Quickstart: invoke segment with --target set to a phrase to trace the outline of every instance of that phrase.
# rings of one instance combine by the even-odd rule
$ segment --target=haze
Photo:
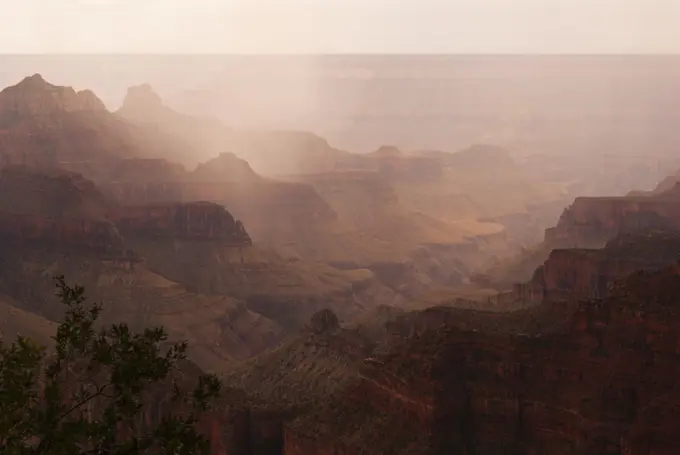
[[[0,34],[0,52],[5,53],[677,53],[680,49],[680,30],[676,26],[680,17],[680,3],[673,0],[485,0],[403,0],[397,3],[385,0],[192,0],[71,0],[31,0],[20,2],[3,1],[4,24]]]

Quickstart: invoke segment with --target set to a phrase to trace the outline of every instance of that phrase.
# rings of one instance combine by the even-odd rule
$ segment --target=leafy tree
[[[188,454],[209,453],[208,441],[196,431],[199,416],[219,393],[220,384],[216,377],[209,375],[200,376],[193,381],[181,377],[178,367],[185,359],[186,343],[168,344],[167,335],[162,328],[147,329],[140,333],[133,333],[125,323],[97,329],[96,323],[102,307],[98,304],[86,305],[83,287],[69,287],[61,276],[55,278],[60,299],[66,308],[65,317],[54,337],[55,347],[49,350],[26,338],[20,337],[10,345],[0,345],[0,455],[93,455]]]

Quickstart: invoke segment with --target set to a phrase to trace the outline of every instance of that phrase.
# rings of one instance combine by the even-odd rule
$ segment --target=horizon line
[[[496,53],[488,52],[416,52],[320,52],[316,53],[306,52],[282,52],[278,53],[244,52],[115,52],[0,52],[0,56],[9,57],[63,57],[76,56],[135,57],[229,57],[233,56],[240,57],[341,57],[680,57],[680,51],[674,52],[550,52],[500,52]]]

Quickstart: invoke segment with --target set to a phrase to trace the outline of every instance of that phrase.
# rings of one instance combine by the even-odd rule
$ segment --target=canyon
[[[402,149],[387,144],[363,155],[341,150],[311,132],[237,129],[211,117],[184,114],[167,107],[149,84],[130,87],[120,109],[111,113],[91,91],[52,85],[36,74],[0,92],[0,305],[2,339],[26,333],[45,342],[62,314],[51,298],[53,275],[60,274],[86,287],[90,299],[103,302],[105,324],[124,321],[134,329],[163,325],[173,340],[187,340],[192,364],[185,369],[218,372],[227,391],[218,408],[205,415],[200,427],[211,438],[214,455],[374,455],[468,453],[484,454],[663,455],[673,453],[677,367],[680,230],[680,186],[670,177],[653,190],[608,197],[572,197],[573,187],[539,177],[503,147],[480,143],[454,152]]]
[[[52,169],[47,171],[19,166],[11,166],[0,170],[0,188],[13,199],[4,199],[0,211],[0,246],[3,254],[0,293],[20,303],[19,307],[52,320],[60,316],[49,300],[52,274],[59,272],[67,274],[92,289],[92,297],[106,299],[108,320],[129,320],[138,325],[157,323],[165,325],[176,338],[189,337],[203,359],[202,367],[215,366],[227,359],[248,357],[281,341],[287,332],[303,325],[322,304],[329,305],[347,317],[374,304],[376,298],[398,301],[397,296],[379,283],[370,271],[344,271],[302,263],[289,263],[274,253],[254,245],[244,225],[220,205],[208,202],[197,202],[124,206],[106,196],[90,181],[77,174]],[[186,323],[193,318],[190,331]]]
[[[674,427],[673,383],[677,375],[677,318],[678,266],[674,265],[657,272],[638,272],[629,278],[606,299],[582,301],[562,332],[528,335],[500,335],[446,328],[403,341],[384,356],[365,360],[356,384],[312,419],[308,418],[286,429],[284,454],[331,453],[451,453],[472,451],[476,453],[645,454],[672,454],[672,431]],[[381,438],[387,431],[395,438]]]

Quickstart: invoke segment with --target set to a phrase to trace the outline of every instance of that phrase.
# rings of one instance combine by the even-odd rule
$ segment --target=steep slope
[[[17,336],[27,337],[37,341],[44,345],[48,345],[52,342],[51,337],[56,332],[57,324],[41,316],[22,309],[20,304],[10,297],[6,296],[0,296],[0,341],[9,342],[15,340]]]
[[[80,174],[62,171],[58,169],[42,168],[29,168],[25,166],[8,166],[0,170],[0,192],[3,196],[0,202],[0,210],[15,214],[31,214],[54,218],[81,217],[91,219],[104,219],[112,203],[96,188],[92,181],[83,178]]]
[[[402,299],[379,282],[369,270],[342,270],[302,261],[289,261],[265,248],[254,246],[245,226],[220,205],[208,202],[180,202],[126,206],[107,198],[89,181],[76,174],[54,170],[48,172],[24,167],[11,167],[0,172],[0,187],[17,199],[4,202],[0,216],[0,239],[3,267],[0,277],[0,292],[12,297],[26,309],[54,320],[61,313],[50,304],[51,276],[58,273],[87,286],[91,295],[108,300],[107,320],[129,320],[141,325],[163,323],[176,337],[192,339],[199,363],[205,367],[223,369],[225,360],[248,357],[277,344],[286,334],[299,330],[313,313],[328,306],[347,320],[379,303],[400,304]],[[54,211],[53,205],[65,207],[63,211]]]
[[[553,249],[570,248],[600,248],[619,234],[659,230],[671,231],[680,229],[680,220],[677,209],[680,205],[680,186],[677,185],[666,191],[658,194],[642,195],[635,194],[621,197],[578,197],[563,212],[556,225],[545,230],[543,242],[511,260],[496,265],[488,272],[499,284],[506,284],[511,281],[526,281],[535,268],[545,261]]]
[[[272,264],[281,264],[284,258],[289,259],[288,270],[308,266],[296,265],[311,262],[327,264],[347,270],[370,268],[390,287],[402,286],[401,292],[408,288],[408,293],[416,293],[442,282],[455,282],[467,273],[462,256],[473,257],[480,251],[474,240],[456,234],[456,229],[423,216],[380,205],[382,195],[390,196],[388,187],[372,186],[372,180],[361,179],[354,184],[352,178],[324,176],[318,180],[301,177],[301,181],[279,181],[263,178],[253,172],[246,162],[230,154],[222,154],[189,172],[182,172],[162,161],[130,160],[116,172],[115,179],[101,183],[107,194],[124,205],[166,204],[172,201],[211,201],[224,206],[247,226],[258,253],[243,255],[244,262],[256,264],[266,258],[265,250],[275,250],[277,254],[267,257]],[[348,197],[362,195],[362,201],[379,209],[372,217],[377,223],[367,222],[363,205],[348,206]],[[154,176],[146,179],[143,171],[133,171],[136,164]],[[333,198],[334,183],[345,193]],[[326,266],[320,266],[325,275],[333,275]],[[387,188],[387,193],[381,194],[373,190]]]
[[[85,285],[90,296],[105,302],[105,321],[123,320],[136,325],[162,324],[167,327],[175,339],[190,339],[194,346],[196,359],[206,368],[221,368],[220,364],[231,359],[248,357],[279,342],[284,333],[280,325],[248,309],[245,302],[223,295],[208,296],[190,292],[183,286],[155,274],[141,260],[120,233],[127,235],[131,230],[156,237],[209,241],[216,245],[238,239],[247,247],[249,240],[234,219],[220,207],[181,207],[145,218],[146,222],[138,224],[139,214],[108,203],[92,183],[77,175],[51,170],[49,174],[25,168],[9,168],[0,172],[0,186],[16,199],[4,200],[0,220],[0,245],[3,272],[0,277],[0,293],[17,308],[54,321],[60,317],[61,310],[53,300],[53,275],[64,274],[69,280]],[[55,212],[51,204],[61,204],[64,212]],[[212,210],[212,219],[202,216]],[[15,330],[23,330],[19,324]]]
[[[58,167],[82,173],[91,178],[98,178],[119,162],[122,157],[163,157],[178,159],[184,156],[184,146],[164,133],[128,122],[106,110],[102,102],[89,89],[77,92],[71,87],[55,86],[44,80],[38,73],[0,91],[0,165],[19,164],[43,167]]]
[[[316,408],[331,397],[336,396],[350,380],[356,377],[361,360],[371,352],[374,343],[358,331],[341,327],[337,317],[332,311],[326,309],[315,313],[302,331],[278,348],[238,365],[224,376],[225,383],[229,386],[246,390],[249,398],[294,413],[307,412]]]
[[[677,302],[680,295],[680,268],[674,266],[658,272],[634,274],[606,300],[582,302],[564,332],[540,336],[500,335],[443,328],[404,340],[387,354],[364,361],[358,380],[341,396],[313,414],[307,415],[286,429],[284,454],[301,455],[342,450],[347,453],[394,454],[416,454],[470,452],[485,454],[518,453],[554,453],[577,454],[626,453],[633,455],[653,453],[673,453],[673,433],[678,430],[673,383],[680,374],[675,360],[678,311]]]

